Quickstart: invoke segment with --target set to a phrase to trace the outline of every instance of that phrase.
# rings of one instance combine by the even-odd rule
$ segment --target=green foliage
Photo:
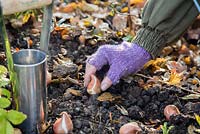
[[[163,126],[161,127],[163,134],[169,134],[170,130],[175,127],[173,126],[169,126],[168,128],[167,123],[168,122],[164,122]]]
[[[5,77],[8,72],[6,67],[2,66],[0,66],[0,87],[3,87],[9,83],[9,79],[8,79]]]
[[[22,113],[15,110],[8,110],[8,111],[4,109],[0,108],[0,133],[3,134],[13,134],[14,130],[13,126],[12,125],[12,124],[17,125],[21,124],[26,118],[27,118],[25,114]]]
[[[134,38],[132,35],[128,35],[124,37],[123,40],[128,42],[132,42]]]
[[[18,111],[18,102],[16,92],[16,88],[17,84],[16,80],[17,80],[15,71],[14,70],[14,65],[11,51],[10,44],[6,30],[6,28],[4,23],[3,10],[2,12],[1,2],[0,4],[0,32],[2,33],[2,37],[4,45],[5,53],[6,53],[7,63],[10,79],[11,84],[13,92],[16,108]],[[7,81],[5,81],[5,77],[1,78],[3,79],[3,85],[0,85],[0,86],[4,86],[8,83],[4,83]],[[2,67],[1,70],[2,70],[1,72],[4,72],[5,70],[6,69]],[[5,73],[1,73],[3,74]]]
[[[5,85],[9,84],[9,80],[8,79],[4,79],[6,78],[7,70],[5,67],[0,65],[0,82],[5,84],[1,84],[0,89],[0,134],[10,134],[14,133],[14,129],[12,125],[12,124],[15,125],[21,124],[26,118],[26,115],[22,113],[15,110],[6,110],[7,107],[8,109],[11,104],[11,93],[7,89],[3,88]]]
[[[11,102],[10,103],[9,99],[1,97],[0,100],[0,108],[6,108],[10,106]]]
[[[13,60],[7,33],[6,30],[6,28],[3,19],[4,19],[3,16],[1,4],[0,2],[0,31],[2,34],[3,39],[4,47],[6,51],[7,62],[8,70],[4,66],[0,66],[0,107],[0,134],[10,134],[14,133],[14,129],[12,125],[16,125],[20,124],[27,118],[25,114],[22,113],[15,110],[7,110],[8,108],[11,104],[11,93],[7,90],[2,87],[4,87],[11,82],[12,87],[13,89],[14,99],[18,110],[18,103],[16,95],[16,74],[14,71],[14,67]],[[6,78],[6,76],[9,71],[10,80]]]

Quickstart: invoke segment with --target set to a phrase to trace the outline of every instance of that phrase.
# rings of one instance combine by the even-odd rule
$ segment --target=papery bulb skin
[[[119,133],[120,134],[140,134],[138,133],[142,132],[142,130],[138,125],[136,122],[131,122],[126,124],[125,124],[120,128]]]
[[[180,113],[180,112],[178,108],[174,105],[167,105],[164,109],[164,114],[167,120],[170,120],[170,116],[175,115],[181,114]]]
[[[61,113],[62,117],[57,119],[53,125],[54,134],[72,134],[73,128],[73,124],[69,114],[67,112],[63,112]]]
[[[100,81],[95,75],[91,75],[91,80],[87,87],[87,92],[91,95],[97,94],[101,93],[100,82]]]

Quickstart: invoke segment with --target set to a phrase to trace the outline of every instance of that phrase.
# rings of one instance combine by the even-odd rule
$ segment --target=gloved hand
[[[101,69],[103,66],[108,64],[110,67],[105,78],[102,80],[101,85],[101,90],[105,91],[107,89],[113,84],[116,84],[122,76],[125,76],[136,72],[142,68],[145,63],[151,59],[150,55],[146,50],[134,43],[123,42],[119,45],[106,45],[102,46],[98,49],[96,53],[95,53],[87,59],[86,64],[86,69],[84,79],[84,86],[88,85],[90,81],[90,76],[91,74],[95,74],[96,71]]]

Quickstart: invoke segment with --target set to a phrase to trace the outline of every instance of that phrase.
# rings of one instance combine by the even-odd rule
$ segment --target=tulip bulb
[[[73,124],[69,114],[66,112],[62,112],[61,115],[62,113],[62,117],[57,119],[53,125],[54,134],[71,134],[73,129]]]
[[[87,87],[87,92],[92,95],[95,94],[99,94],[101,92],[100,85],[100,81],[95,75],[91,75],[91,80]]]
[[[180,112],[178,108],[174,105],[167,105],[164,109],[164,114],[167,120],[171,119],[170,118],[170,116],[175,115],[181,114],[180,113]]]
[[[136,122],[131,122],[126,124],[125,124],[120,128],[119,133],[120,134],[139,134],[142,130],[138,125]]]

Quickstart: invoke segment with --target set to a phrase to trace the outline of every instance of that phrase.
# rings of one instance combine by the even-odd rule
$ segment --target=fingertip
[[[84,76],[84,87],[87,87],[88,83],[89,85],[90,79],[90,75],[86,74]]]
[[[87,62],[86,67],[84,78],[84,87],[88,87],[87,86],[89,83],[91,78],[90,78],[92,74],[95,74],[96,72],[96,67],[88,63]]]
[[[104,91],[108,89],[112,84],[112,81],[106,76],[101,83],[101,90]]]

